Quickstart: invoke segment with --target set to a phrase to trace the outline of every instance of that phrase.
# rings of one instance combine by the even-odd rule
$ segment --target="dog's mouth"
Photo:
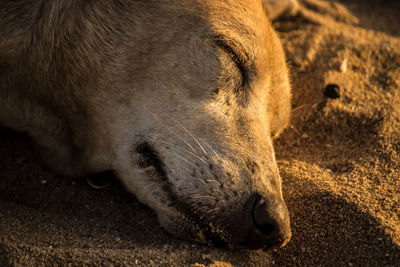
[[[197,225],[201,230],[204,240],[195,240],[201,243],[211,243],[218,247],[229,247],[228,243],[214,233],[210,226],[200,219],[200,215],[196,213],[189,203],[184,202],[176,193],[173,185],[168,178],[167,171],[167,166],[165,165],[156,149],[148,142],[144,142],[137,145],[135,150],[138,155],[137,162],[139,168],[148,170],[148,174],[153,177],[157,177],[163,184],[163,190],[168,198],[171,207],[172,206],[180,212],[193,223]]]
[[[137,162],[140,168],[145,169],[150,168],[148,167],[153,167],[156,173],[160,178],[167,179],[167,176],[165,170],[165,166],[164,164],[156,152],[150,144],[146,142],[137,145],[136,150],[139,156]]]

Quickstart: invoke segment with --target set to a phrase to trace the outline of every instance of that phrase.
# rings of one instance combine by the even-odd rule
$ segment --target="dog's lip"
[[[167,178],[166,176],[165,166],[163,162],[159,156],[157,152],[149,142],[142,142],[138,144],[137,144],[135,148],[135,152],[140,156],[138,157],[137,158],[137,164],[140,166],[138,167],[144,169],[149,167],[153,167],[157,173],[161,178]]]
[[[218,247],[229,247],[229,244],[222,240],[219,236],[214,233],[209,226],[201,220],[199,215],[192,211],[193,210],[188,203],[182,202],[176,194],[170,181],[169,181],[166,169],[167,167],[164,163],[162,159],[156,149],[148,142],[142,142],[136,145],[135,152],[140,156],[137,159],[137,163],[141,169],[153,168],[155,170],[155,174],[164,184],[163,188],[170,202],[174,208],[184,216],[188,218],[200,228],[202,233],[205,238],[205,243],[210,242]]]

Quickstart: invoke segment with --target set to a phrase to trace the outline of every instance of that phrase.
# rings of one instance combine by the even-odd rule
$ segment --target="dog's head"
[[[256,248],[285,244],[291,237],[289,215],[282,195],[281,180],[275,160],[272,140],[288,123],[290,111],[290,87],[284,55],[280,42],[265,15],[261,2],[256,0],[235,1],[231,0],[144,1],[136,4],[139,10],[133,21],[126,57],[126,74],[124,84],[118,92],[119,99],[110,102],[108,114],[115,156],[114,168],[126,187],[143,202],[155,210],[162,226],[170,232],[186,238],[234,246]]]

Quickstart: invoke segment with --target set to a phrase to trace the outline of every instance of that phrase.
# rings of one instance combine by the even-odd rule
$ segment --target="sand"
[[[141,204],[116,181],[107,189],[95,190],[88,186],[84,178],[71,180],[52,173],[41,160],[28,137],[5,130],[0,130],[0,266],[56,265],[85,266],[89,265],[118,266],[188,266],[192,264],[218,266],[268,266],[273,265],[294,266],[400,266],[400,23],[400,5],[398,1],[342,1],[359,22],[356,26],[339,17],[318,16],[311,20],[300,17],[280,20],[274,23],[283,41],[291,68],[294,96],[293,124],[276,142],[277,159],[283,180],[284,193],[291,215],[293,234],[291,242],[284,248],[266,251],[229,251],[178,240],[164,232],[160,227],[153,212]],[[340,86],[340,99],[327,99],[323,98],[323,90],[329,82]]]

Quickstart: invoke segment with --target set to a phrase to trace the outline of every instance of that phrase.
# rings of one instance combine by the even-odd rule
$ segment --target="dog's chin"
[[[207,240],[199,226],[191,216],[188,216],[188,212],[177,196],[176,196],[167,176],[165,169],[166,168],[163,160],[153,145],[148,142],[142,142],[137,144],[135,149],[137,162],[140,169],[146,169],[146,175],[150,178],[159,180],[163,185],[162,190],[165,200],[164,198],[165,203],[160,203],[153,208],[157,214],[160,225],[169,233],[176,237],[186,240],[190,240],[202,243],[207,243]]]
[[[194,222],[189,218],[185,216],[178,210],[172,207],[167,210],[163,209],[162,211],[156,211],[158,215],[158,219],[160,224],[166,232],[180,239],[187,241],[191,241],[196,242],[202,244],[208,244],[209,242],[204,234],[203,230]]]

